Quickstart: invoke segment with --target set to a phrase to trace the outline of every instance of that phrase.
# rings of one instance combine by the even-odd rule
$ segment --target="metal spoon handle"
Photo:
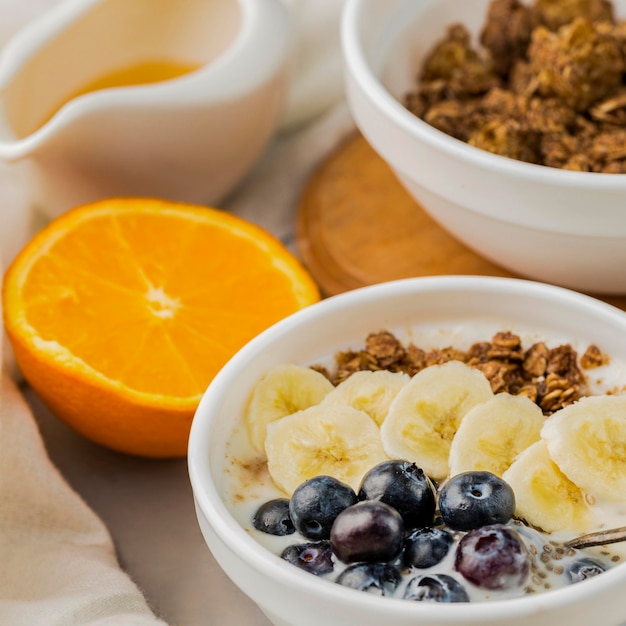
[[[565,546],[568,547],[577,549],[620,542],[626,540],[626,527],[622,527],[618,528],[589,533],[565,542]]]

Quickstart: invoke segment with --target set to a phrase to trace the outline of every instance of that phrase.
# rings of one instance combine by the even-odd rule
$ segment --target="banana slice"
[[[517,455],[539,439],[545,419],[541,410],[535,403],[525,396],[515,396],[508,393],[498,393],[487,401],[474,407],[465,415],[451,444],[449,458],[450,475],[454,475],[462,472],[485,470],[501,476]]]
[[[351,407],[340,405],[316,405],[268,424],[265,445],[269,472],[276,485],[289,495],[304,481],[318,475],[329,475],[351,486],[357,491],[364,474],[375,465],[387,459],[381,443],[379,428],[367,414]]]
[[[604,396],[588,396],[556,412],[546,420],[541,435],[546,443],[550,456],[564,474],[584,491],[596,498],[617,502],[626,502],[626,395],[606,395]]]
[[[264,452],[264,447],[267,425],[278,419],[320,403],[327,394],[334,389],[333,384],[322,374],[310,368],[289,364],[281,364],[272,368],[256,384],[252,392],[246,413],[246,421],[250,439],[254,447],[260,452]]]
[[[400,390],[390,407],[387,417],[381,427],[381,437],[385,451],[390,458],[402,458],[415,462],[433,479],[440,480],[448,476],[448,461],[451,442],[465,414],[473,407],[494,397],[489,383],[481,372],[459,361],[450,361],[444,364],[430,366],[420,371]]]
[[[324,397],[321,404],[347,405],[365,412],[380,426],[386,417],[391,403],[402,387],[409,382],[410,376],[404,373],[384,370],[376,371],[359,371],[352,374],[338,385]]]
[[[585,494],[561,472],[558,466],[551,460],[545,442],[541,440],[534,443],[521,453],[503,475],[503,479],[512,487],[516,500],[516,514],[532,525],[547,532],[565,530],[584,532],[592,526],[594,517],[586,502]]]

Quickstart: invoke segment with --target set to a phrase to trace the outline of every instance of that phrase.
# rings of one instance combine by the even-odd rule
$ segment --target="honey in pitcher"
[[[122,68],[97,77],[82,87],[59,104],[40,125],[42,126],[48,121],[68,102],[82,95],[101,90],[112,88],[136,86],[145,85],[174,79],[190,73],[200,68],[202,64],[195,64],[170,60],[156,60],[152,61],[146,61]]]

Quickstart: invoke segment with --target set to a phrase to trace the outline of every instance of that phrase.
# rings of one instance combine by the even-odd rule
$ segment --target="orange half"
[[[269,233],[247,221],[220,210],[153,199],[123,198],[100,201],[70,210],[44,228],[24,248],[5,273],[3,289],[3,310],[5,329],[24,377],[52,412],[86,437],[116,450],[148,457],[184,457],[191,421],[201,396],[217,372],[241,346],[270,325],[321,298],[313,279],[286,247]]]

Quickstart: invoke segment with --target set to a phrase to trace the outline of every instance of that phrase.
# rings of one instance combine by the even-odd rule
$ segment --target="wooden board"
[[[356,288],[394,279],[428,275],[461,274],[507,276],[516,275],[483,258],[459,242],[440,227],[408,194],[387,165],[374,151],[359,133],[345,142],[319,166],[309,181],[301,198],[297,215],[297,243],[299,254],[325,295],[332,295]],[[626,297],[602,297],[607,301],[626,310]]]

